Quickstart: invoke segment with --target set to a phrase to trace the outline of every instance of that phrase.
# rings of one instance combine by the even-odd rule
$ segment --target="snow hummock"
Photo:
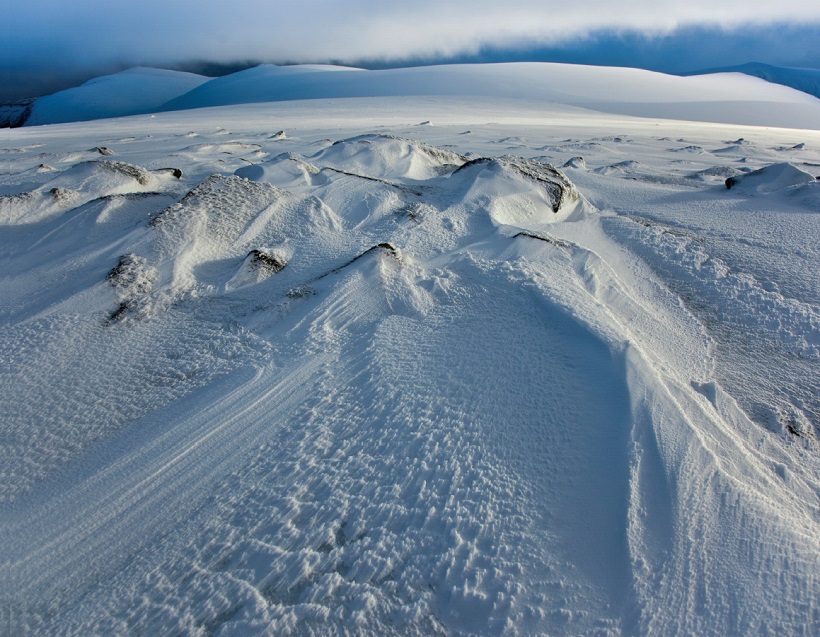
[[[773,164],[754,171],[736,176],[729,177],[726,181],[727,188],[734,189],[740,192],[763,194],[771,193],[788,188],[792,188],[814,183],[816,180],[814,176],[787,162]]]
[[[820,158],[820,132],[631,118],[518,99],[401,96],[257,104],[7,131],[0,145],[0,243],[4,258],[0,478],[1,625],[12,634],[354,635],[815,635],[820,594],[820,459],[816,442],[820,433],[820,217],[810,203]],[[761,197],[742,190],[755,183],[767,185]],[[371,72],[332,71],[351,79]],[[723,182],[744,175],[736,190]]]

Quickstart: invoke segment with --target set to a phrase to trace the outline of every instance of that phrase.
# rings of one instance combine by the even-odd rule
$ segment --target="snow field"
[[[454,115],[452,101],[395,102],[392,118],[377,119],[357,102],[295,105],[289,116],[269,105],[9,132],[0,159],[4,233],[11,275],[2,282],[8,326],[4,327],[4,413],[3,568],[8,574],[3,621],[20,633],[335,634],[812,634],[817,627],[818,570],[816,417],[817,291],[817,216],[810,182],[748,192],[727,190],[724,179],[785,161],[813,175],[818,133],[754,129],[741,132],[754,143],[728,143],[742,136],[736,128],[640,121],[555,109],[552,123],[510,101],[507,121],[491,106],[475,120],[475,104]],[[94,162],[117,161],[154,182],[117,182],[78,149],[99,146],[114,152]],[[35,197],[63,177],[81,197],[73,207],[44,206]],[[256,264],[254,249],[285,265],[279,269]],[[57,175],[36,170],[45,162],[65,168]],[[181,178],[157,169],[181,168]]]

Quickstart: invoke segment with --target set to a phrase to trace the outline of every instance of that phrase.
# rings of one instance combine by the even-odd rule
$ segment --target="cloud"
[[[71,76],[85,70],[103,71],[140,64],[168,66],[193,61],[230,63],[246,60],[281,62],[355,62],[420,58],[431,59],[473,54],[489,47],[534,47],[560,44],[599,30],[640,32],[660,36],[692,24],[729,29],[772,23],[820,23],[820,3],[801,0],[758,1],[754,0],[689,0],[685,3],[666,0],[598,0],[584,1],[522,0],[502,3],[497,0],[420,0],[397,3],[369,0],[304,0],[300,2],[273,0],[141,0],[133,3],[108,0],[34,0],[14,3],[4,11],[0,66],[8,83],[24,77],[27,70]]]

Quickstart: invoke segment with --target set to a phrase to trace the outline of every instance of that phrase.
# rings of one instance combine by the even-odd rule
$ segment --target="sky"
[[[428,63],[527,60],[554,61],[633,66],[675,73],[758,61],[782,65],[820,68],[820,0],[689,0],[685,2],[662,0],[419,0],[388,3],[383,0],[78,0],[32,0],[6,3],[0,28],[0,99],[6,100],[52,92],[95,76],[138,65],[218,71],[261,62],[282,63],[331,62],[371,67]]]

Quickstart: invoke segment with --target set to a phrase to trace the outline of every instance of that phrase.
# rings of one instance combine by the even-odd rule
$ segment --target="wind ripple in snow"
[[[805,435],[805,465],[788,446],[748,420],[742,393],[723,372],[742,367],[722,350],[721,333],[672,279],[687,281],[709,303],[747,321],[730,328],[787,343],[812,363],[816,355],[814,307],[763,287],[701,248],[690,234],[597,212],[564,173],[526,156],[478,159],[392,135],[353,136],[338,143],[304,141],[290,125],[287,140],[233,135],[231,141],[179,148],[188,140],[173,134],[151,142],[182,161],[188,192],[172,204],[153,196],[122,210],[93,198],[107,192],[94,172],[86,199],[28,222],[21,207],[9,222],[11,324],[3,341],[4,393],[2,441],[10,448],[2,506],[3,625],[40,633],[321,634],[731,634],[772,632],[809,635],[817,589],[817,482],[810,476],[812,438]],[[673,176],[645,174],[648,159],[611,169],[611,144],[640,148],[637,139],[608,136],[584,146],[590,168],[566,167],[589,185],[642,175],[629,190],[710,188],[688,177],[710,166],[685,164]],[[795,398],[809,371],[780,357],[773,364],[798,375],[787,388]],[[499,131],[476,126],[467,143],[493,148]],[[294,149],[248,171],[248,157],[264,159],[276,144]],[[539,147],[575,157],[579,143],[544,145]],[[271,260],[264,276],[253,270],[254,254]],[[121,320],[107,321],[119,300],[129,305]],[[524,153],[537,128],[514,139]],[[425,126],[418,134],[432,140],[442,133]],[[761,392],[760,401],[777,406],[777,396]]]

